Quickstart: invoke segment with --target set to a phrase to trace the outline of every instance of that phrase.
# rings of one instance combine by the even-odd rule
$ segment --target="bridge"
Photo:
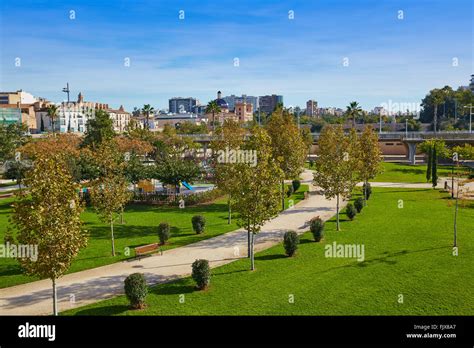
[[[474,133],[466,131],[441,131],[437,132],[382,132],[378,133],[379,142],[384,155],[396,155],[405,156],[409,163],[414,164],[416,163],[417,144],[418,144],[430,139],[438,139],[443,140],[448,144],[455,144],[474,143]],[[188,137],[203,145],[204,152],[206,153],[208,145],[217,136],[206,134],[191,134],[187,135],[180,135],[183,137]],[[317,150],[317,144],[321,133],[311,133],[313,140],[313,151]]]

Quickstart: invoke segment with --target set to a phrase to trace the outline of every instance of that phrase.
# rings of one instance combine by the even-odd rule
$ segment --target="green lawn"
[[[412,165],[396,163],[386,162],[382,162],[383,169],[383,173],[379,174],[375,179],[370,181],[381,182],[395,182],[418,183],[426,183],[426,174],[427,166],[426,164],[418,165]],[[451,175],[451,166],[442,166],[438,165],[438,177],[447,176]]]
[[[235,218],[230,226],[227,220],[228,214],[226,199],[221,199],[211,204],[189,207],[182,209],[171,207],[166,207],[143,205],[131,205],[127,207],[124,216],[125,224],[122,225],[118,223],[114,226],[116,257],[111,256],[110,226],[102,223],[92,209],[87,209],[82,216],[84,227],[89,233],[89,242],[87,247],[81,251],[72,264],[69,273],[106,265],[134,256],[133,247],[158,242],[157,231],[158,223],[167,222],[171,225],[171,237],[168,244],[164,246],[163,250],[182,246],[238,229]],[[0,288],[11,286],[37,280],[37,278],[24,275],[17,261],[13,259],[0,258]],[[14,198],[0,200],[0,243],[3,243],[4,234],[8,225],[8,216],[11,211],[10,205]],[[206,229],[205,233],[198,235],[192,230],[191,217],[199,214],[204,215],[206,219]],[[304,192],[308,190],[308,185],[302,185],[289,199],[293,199],[295,204],[304,198]],[[131,253],[126,255],[127,247]],[[285,204],[288,206],[288,197]]]
[[[436,190],[392,189],[375,188],[367,206],[352,222],[342,216],[342,232],[336,232],[334,218],[327,223],[325,239],[319,243],[313,242],[308,233],[303,236],[299,250],[294,258],[285,258],[282,245],[278,245],[256,255],[256,272],[249,271],[249,259],[243,259],[214,269],[210,288],[205,291],[195,291],[190,277],[151,288],[147,300],[148,308],[141,311],[129,311],[126,297],[122,296],[63,313],[70,315],[310,315],[474,315],[474,218],[474,203],[459,210],[458,229],[459,256],[452,256],[453,222],[453,205],[447,194]],[[361,262],[346,258],[325,258],[324,246],[333,242],[351,244],[356,243],[365,245],[365,261]],[[179,294],[185,294],[185,303],[179,303]],[[295,303],[289,303],[289,295],[294,295]],[[399,294],[403,295],[403,303],[398,302]]]

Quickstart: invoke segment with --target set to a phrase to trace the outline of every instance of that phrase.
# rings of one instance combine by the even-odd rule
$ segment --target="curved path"
[[[247,251],[247,232],[241,229],[182,247],[165,251],[163,255],[155,255],[138,260],[126,261],[66,275],[58,279],[58,306],[61,311],[81,306],[123,294],[123,281],[129,274],[137,272],[145,273],[149,285],[161,283],[189,275],[191,270],[191,263],[200,258],[209,259],[212,268],[246,257]],[[255,243],[255,251],[263,250],[281,242],[284,232],[288,230],[294,230],[300,233],[308,230],[307,223],[311,218],[318,215],[324,220],[331,218],[335,213],[336,201],[325,199],[312,184],[312,171],[306,170],[302,175],[302,182],[310,185],[310,192],[309,197],[279,215],[264,225],[261,232],[257,235]],[[46,315],[52,313],[52,293],[50,280],[42,280],[21,285],[0,289],[0,315]]]

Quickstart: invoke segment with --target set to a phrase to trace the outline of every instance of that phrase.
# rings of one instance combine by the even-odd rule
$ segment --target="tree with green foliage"
[[[259,233],[264,223],[278,214],[280,191],[278,185],[283,175],[279,165],[272,156],[272,146],[271,139],[266,130],[257,126],[252,128],[250,138],[245,144],[245,149],[249,151],[257,151],[257,163],[255,166],[251,163],[239,163],[235,164],[238,168],[240,175],[235,183],[236,187],[236,191],[240,193],[235,198],[235,208],[238,213],[238,226],[246,228],[248,236],[248,254],[251,260],[251,270],[255,270],[254,255],[254,247],[255,235]]]
[[[222,111],[220,107],[215,100],[211,101],[210,101],[207,106],[205,112],[207,114],[212,114],[212,118],[211,125],[213,130],[215,130],[215,114],[217,114],[221,112]]]
[[[322,188],[326,198],[329,199],[336,197],[337,201],[336,210],[336,226],[338,231],[340,230],[339,215],[340,198],[348,198],[357,182],[357,175],[358,159],[357,154],[352,152],[356,147],[350,141],[349,137],[345,135],[341,126],[326,126],[321,134],[318,142],[319,146],[319,157],[316,163],[316,169],[314,173],[314,184]]]
[[[201,169],[194,161],[182,159],[182,158],[171,157],[156,165],[154,173],[152,173],[153,178],[160,180],[163,184],[167,185],[171,185],[175,187],[175,198],[179,192],[181,182],[185,181],[191,184],[200,177],[201,173]]]
[[[362,109],[358,103],[359,102],[353,101],[347,106],[346,110],[346,114],[347,118],[352,120],[352,126],[354,129],[356,124],[356,120],[362,113]]]
[[[25,145],[29,141],[30,137],[26,134],[28,130],[26,125],[22,123],[17,124],[17,123],[5,125],[4,123],[0,123],[0,162],[4,162],[15,158],[15,153],[19,147]]]
[[[95,117],[88,120],[86,124],[86,130],[82,145],[90,147],[94,149],[98,148],[103,142],[106,142],[114,138],[115,134],[113,123],[113,121],[107,112],[103,110],[95,110]]]
[[[437,185],[438,178],[437,171],[437,163],[438,159],[436,149],[436,147],[433,147],[432,158],[432,166],[431,164],[432,173],[431,175],[433,188],[435,188]]]
[[[64,163],[54,157],[36,159],[33,169],[28,173],[25,182],[29,189],[27,194],[19,194],[17,201],[13,203],[13,214],[11,220],[16,230],[16,241],[22,245],[37,246],[38,250],[37,259],[25,258],[19,258],[19,262],[28,274],[51,279],[53,288],[53,314],[58,315],[56,284],[56,280],[68,270],[72,261],[81,248],[85,247],[87,243],[87,236],[81,227],[80,215],[82,210],[77,192],[79,188],[74,182]],[[11,240],[15,240],[14,236],[9,236]]]
[[[275,161],[279,166],[284,175],[281,180],[281,196],[282,210],[285,210],[285,188],[284,179],[296,179],[303,170],[308,151],[307,145],[291,114],[287,111],[281,108],[277,108],[272,114],[270,119],[266,126],[266,129],[272,140],[272,155]]]
[[[55,121],[59,116],[59,108],[57,105],[51,104],[47,106],[47,114],[50,119],[52,130],[53,135],[55,132]]]
[[[145,128],[149,130],[150,129],[150,125],[149,118],[150,120],[150,115],[153,115],[155,111],[153,107],[149,104],[145,104],[142,109],[142,114],[144,114],[146,118],[146,121]]]
[[[432,154],[433,148],[434,147],[430,146],[427,151],[427,164],[426,179],[428,183],[431,179],[431,177],[432,167],[431,169],[432,163]]]

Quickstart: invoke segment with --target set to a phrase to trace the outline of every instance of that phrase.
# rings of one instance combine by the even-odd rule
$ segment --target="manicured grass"
[[[238,229],[236,218],[229,226],[227,219],[228,215],[227,200],[223,198],[211,204],[183,208],[165,207],[145,205],[131,205],[126,208],[123,225],[118,222],[114,225],[116,256],[111,257],[111,249],[110,226],[100,221],[98,217],[92,209],[87,209],[82,216],[84,227],[89,233],[89,239],[88,246],[80,252],[72,264],[68,273],[76,272],[117,262],[134,256],[133,247],[158,242],[157,227],[161,222],[168,222],[171,226],[171,237],[168,242],[162,249],[165,250],[182,246]],[[24,275],[17,261],[13,259],[0,258],[0,288],[11,286],[37,280],[37,278]],[[11,211],[10,205],[15,198],[0,200],[0,243],[3,243],[4,234],[8,225],[8,216]],[[192,229],[191,218],[195,215],[204,215],[206,219],[206,228],[205,233],[197,235]],[[301,200],[308,189],[308,185],[301,185],[298,191],[291,196],[295,204]],[[288,197],[285,204],[288,206]]]
[[[383,173],[379,174],[375,179],[370,181],[381,182],[394,182],[417,183],[427,183],[426,174],[427,166],[426,164],[416,165],[401,164],[399,163],[383,162],[382,165],[383,169]],[[451,175],[451,166],[444,166],[438,165],[438,177],[447,177]]]
[[[473,270],[474,244],[474,204],[460,208],[458,223],[459,256],[452,256],[454,206],[446,193],[430,189],[391,189],[375,188],[366,208],[351,222],[342,214],[342,231],[336,233],[334,218],[326,224],[325,239],[319,243],[313,242],[309,232],[303,236],[295,258],[286,258],[281,244],[256,254],[256,271],[249,271],[249,259],[243,259],[212,270],[211,287],[205,291],[196,291],[192,280],[188,278],[152,287],[147,299],[148,307],[140,311],[130,311],[126,298],[122,296],[66,312],[67,315],[316,315],[474,315],[474,274]],[[325,258],[324,245],[334,242],[365,245],[365,261],[361,262],[347,258]],[[185,295],[185,304],[179,301],[181,293]],[[290,295],[294,295],[294,303],[289,303]],[[398,303],[399,295],[403,295],[403,303]]]

